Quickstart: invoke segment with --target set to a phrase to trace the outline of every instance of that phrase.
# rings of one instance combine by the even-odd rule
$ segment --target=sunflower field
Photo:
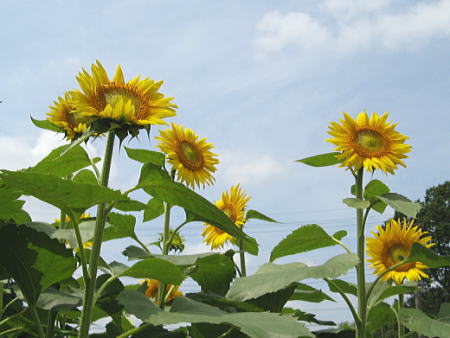
[[[176,117],[177,105],[160,91],[163,82],[138,76],[126,82],[120,65],[111,79],[98,60],[89,71],[83,69],[76,78],[80,86],[54,101],[46,118],[31,120],[37,127],[60,133],[70,142],[57,148],[32,167],[16,171],[4,170],[0,171],[0,294],[0,337],[186,337],[200,338],[219,337],[377,337],[378,329],[389,323],[396,323],[398,338],[417,334],[433,337],[450,337],[450,303],[443,303],[437,317],[431,318],[417,309],[404,307],[404,296],[418,290],[417,281],[428,277],[427,269],[450,266],[450,256],[439,256],[433,252],[434,239],[413,222],[420,206],[371,176],[376,171],[393,176],[400,165],[404,167],[412,147],[385,114],[361,112],[355,118],[345,112],[339,122],[331,122],[328,128],[332,152],[298,159],[299,164],[320,167],[336,165],[343,168],[342,174],[354,177],[354,185],[341,188],[352,195],[342,201],[356,212],[353,228],[329,234],[318,224],[302,225],[289,234],[271,250],[269,261],[252,274],[247,274],[246,255],[258,255],[259,243],[245,232],[246,221],[255,219],[276,224],[277,220],[248,207],[250,197],[238,181],[213,203],[200,195],[201,189],[214,183],[219,160],[213,145],[190,129],[174,122],[154,136],[151,125],[167,125],[166,119]],[[337,327],[335,322],[317,319],[315,315],[290,306],[289,301],[320,302],[339,298],[344,300],[355,324],[347,328]],[[141,164],[139,179],[133,186],[117,190],[108,187],[114,151],[121,148],[130,160]],[[24,211],[21,196],[31,196],[60,210],[59,218],[52,223],[45,223]],[[321,265],[311,266],[302,262],[276,264],[275,260],[288,256],[334,246],[335,255]],[[186,255],[182,253],[190,244],[183,238],[183,230],[198,222],[203,224],[202,239],[211,249],[208,253]],[[135,244],[118,249],[128,259],[127,264],[106,261],[101,255],[102,243],[126,238]],[[144,243],[134,231],[138,214],[145,221],[161,222],[159,240],[153,243]],[[391,219],[373,229],[366,229],[366,221],[370,213],[383,213],[388,206],[409,218]],[[157,143],[154,149],[135,149],[124,146],[124,140],[138,137],[142,130]],[[104,156],[91,158],[84,147],[100,138],[105,139]],[[192,279],[198,286],[199,292],[184,293],[180,286],[185,279]],[[186,218],[180,225],[171,221],[171,214],[175,208],[183,210]],[[324,280],[330,289],[325,292],[307,284],[308,279]],[[346,238],[348,230],[356,233],[356,252],[352,252]],[[137,190],[148,194],[148,201],[139,201],[129,196]],[[356,270],[356,285],[341,279],[352,269]],[[101,332],[93,329],[93,323],[101,320],[105,323]],[[323,325],[324,330],[310,331],[308,323]],[[373,282],[365,282],[369,272],[376,276]],[[372,230],[372,236],[366,239],[365,230]],[[223,250],[225,244],[232,245],[233,249]],[[366,262],[370,263],[371,271],[367,271]]]

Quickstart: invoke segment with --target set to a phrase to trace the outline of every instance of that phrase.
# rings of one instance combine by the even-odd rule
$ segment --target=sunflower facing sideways
[[[241,228],[245,222],[245,208],[247,203],[250,199],[240,187],[239,183],[238,185],[231,187],[230,193],[227,191],[223,193],[221,199],[216,202],[216,206],[226,214],[235,224],[237,226]],[[206,244],[211,246],[212,249],[223,248],[226,242],[234,242],[234,237],[212,225],[205,223],[205,227],[202,233],[202,235]]]
[[[160,131],[160,135],[155,138],[160,142],[157,147],[167,155],[168,161],[176,172],[179,180],[188,186],[193,188],[208,185],[214,184],[214,178],[212,175],[216,170],[216,166],[219,162],[217,155],[211,152],[213,145],[207,142],[205,138],[200,139],[191,129],[172,123],[172,128]]]
[[[72,139],[77,137],[84,133],[90,124],[90,117],[82,116],[75,108],[73,100],[70,94],[66,93],[64,98],[58,96],[58,100],[54,102],[54,106],[49,106],[51,112],[47,113],[49,121],[56,126],[61,128],[65,133],[67,139]]]
[[[365,111],[359,114],[355,120],[344,112],[344,119],[341,119],[341,124],[332,121],[328,132],[333,138],[326,140],[336,146],[335,150],[342,153],[335,157],[343,161],[340,166],[351,168],[358,170],[362,167],[371,172],[377,169],[381,169],[385,174],[388,173],[394,174],[394,170],[400,165],[406,167],[402,159],[408,158],[405,154],[411,150],[411,146],[404,143],[408,138],[395,130],[396,125],[386,121],[389,113],[385,113],[381,116],[374,112],[370,118]]]
[[[175,109],[177,106],[171,102],[173,98],[168,98],[158,92],[159,89],[163,83],[162,81],[156,82],[150,78],[146,78],[142,79],[138,76],[131,81],[125,82],[122,70],[119,64],[117,68],[114,78],[110,80],[105,70],[99,61],[91,66],[92,76],[85,70],[79,73],[77,79],[82,91],[77,90],[72,92],[75,106],[83,115],[99,119],[109,119],[120,123],[149,129],[150,124],[156,125],[167,124],[163,120],[163,118],[175,116]]]
[[[371,233],[376,237],[367,239],[367,251],[370,258],[371,267],[375,269],[374,274],[381,275],[392,266],[401,262],[408,257],[413,243],[418,243],[427,248],[432,247],[436,243],[430,243],[431,236],[422,237],[427,233],[418,228],[418,226],[413,226],[414,222],[412,220],[408,226],[406,218],[402,221],[392,219],[387,222],[385,227],[377,226],[378,233]],[[411,281],[419,281],[422,277],[427,278],[429,276],[422,271],[428,267],[420,262],[409,262],[399,266],[385,274],[382,278],[383,281],[393,280],[397,285],[402,283],[405,278]]]
[[[142,282],[146,284],[145,296],[146,294],[147,298],[152,299],[154,303],[158,303],[157,302],[158,291],[160,283],[158,280],[152,279],[147,279],[147,278]],[[184,294],[180,291],[179,290],[179,286],[175,286],[170,284],[171,285],[167,285],[166,290],[167,293],[165,302],[169,302],[171,301],[178,296],[182,296]]]

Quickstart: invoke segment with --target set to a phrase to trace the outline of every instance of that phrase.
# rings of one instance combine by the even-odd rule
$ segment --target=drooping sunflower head
[[[367,251],[370,258],[371,267],[375,269],[374,274],[382,275],[388,269],[394,265],[400,263],[410,255],[410,251],[413,243],[418,243],[428,248],[436,244],[431,242],[431,236],[423,236],[428,233],[423,231],[417,226],[414,226],[414,221],[411,221],[408,226],[406,218],[402,221],[392,219],[387,222],[385,227],[377,226],[378,233],[373,233],[374,238],[367,238]],[[387,281],[391,279],[397,284],[401,284],[406,277],[410,282],[419,280],[423,277],[428,278],[428,275],[422,271],[428,267],[420,262],[409,262],[397,267],[383,276],[382,280]]]
[[[168,236],[171,240],[171,241],[168,245],[169,252],[170,251],[178,252],[180,253],[184,250],[185,246],[185,240],[183,236],[178,232],[177,231],[176,233],[174,229],[169,229],[169,236]],[[160,232],[158,240],[159,244],[163,243],[164,234]]]
[[[247,196],[245,192],[241,189],[239,184],[230,188],[230,192],[226,191],[223,193],[221,199],[216,202],[216,206],[226,214],[235,224],[237,226],[241,228],[245,222],[245,208],[247,203],[250,199],[250,196]],[[202,235],[206,244],[211,246],[212,249],[223,248],[226,242],[230,242],[234,243],[234,237],[214,226],[210,224],[205,223],[205,227],[202,232]]]
[[[374,112],[370,118],[365,111],[359,114],[355,120],[344,112],[344,119],[339,120],[342,123],[331,122],[328,132],[333,138],[326,140],[336,146],[335,150],[342,153],[335,156],[342,161],[341,166],[351,168],[358,170],[362,167],[371,172],[377,169],[381,169],[385,174],[388,173],[394,174],[394,170],[398,169],[398,165],[406,167],[402,160],[408,157],[405,154],[411,150],[411,146],[404,143],[408,138],[395,130],[396,125],[386,121],[389,113],[385,113],[381,116]]]
[[[167,98],[158,91],[163,83],[162,81],[157,82],[149,78],[142,79],[138,76],[131,81],[125,82],[122,70],[119,64],[117,68],[114,78],[110,80],[105,70],[98,60],[91,68],[92,75],[85,70],[79,73],[77,79],[81,89],[76,91],[72,92],[75,107],[84,115],[99,119],[111,120],[122,125],[149,129],[150,125],[155,125],[166,124],[163,118],[175,116],[175,109],[177,106],[171,102],[174,98]]]
[[[160,283],[158,280],[152,279],[146,279],[142,282],[146,284],[146,286],[145,295],[156,303],[158,302],[158,292]],[[179,286],[175,286],[170,284],[166,286],[166,294],[165,303],[171,302],[172,300],[178,296],[182,296],[184,294],[180,291],[179,290]]]
[[[72,139],[77,137],[84,133],[91,123],[90,118],[79,113],[75,107],[73,100],[70,94],[66,92],[64,98],[58,96],[58,100],[54,102],[54,106],[50,106],[50,112],[46,114],[50,117],[46,118],[53,124],[58,127],[63,131],[64,131],[67,139]]]
[[[218,155],[212,152],[213,145],[207,142],[205,138],[200,139],[191,129],[172,123],[172,128],[160,131],[160,135],[155,138],[160,142],[157,146],[160,150],[166,154],[168,161],[176,172],[179,180],[192,188],[205,186],[205,184],[212,185],[214,182],[214,178],[212,175],[216,170],[216,166],[219,162]]]

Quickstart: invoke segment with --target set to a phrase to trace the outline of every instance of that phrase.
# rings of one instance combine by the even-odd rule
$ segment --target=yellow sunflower
[[[72,91],[75,107],[85,115],[100,118],[112,119],[121,122],[132,125],[143,126],[164,124],[168,124],[161,119],[174,116],[177,106],[171,102],[174,98],[168,98],[158,92],[159,89],[163,83],[162,81],[156,82],[150,78],[146,78],[142,79],[138,76],[131,81],[125,82],[122,70],[119,64],[112,82],[108,77],[107,73],[99,61],[91,66],[92,76],[85,70],[79,73],[77,79],[82,91]]]
[[[230,193],[227,191],[223,193],[221,199],[216,202],[216,206],[226,214],[237,226],[241,228],[245,222],[245,208],[247,203],[250,199],[240,187],[239,183],[238,185],[231,187]],[[234,242],[234,237],[212,225],[205,223],[205,227],[202,233],[202,235],[206,244],[211,246],[211,249],[222,248],[227,241]]]
[[[372,171],[376,169],[381,169],[385,174],[388,172],[394,175],[394,169],[397,169],[399,165],[406,167],[402,159],[407,158],[405,154],[411,150],[411,146],[404,143],[408,138],[395,130],[396,125],[386,121],[389,113],[385,113],[381,116],[374,112],[370,118],[365,111],[357,116],[356,120],[344,112],[344,119],[341,119],[341,124],[332,121],[328,132],[333,138],[326,140],[336,146],[335,150],[341,152],[336,158],[344,161],[339,166],[353,168],[358,171],[362,166],[368,171]]]
[[[371,233],[376,237],[367,239],[367,252],[370,257],[371,267],[375,269],[374,274],[380,275],[392,266],[399,263],[409,256],[411,248],[413,243],[418,243],[428,248],[436,244],[430,242],[431,236],[422,237],[428,232],[420,230],[417,226],[413,226],[415,220],[412,220],[408,226],[406,218],[403,223],[399,220],[390,219],[386,224],[385,228],[377,226],[378,233]],[[421,271],[428,267],[420,262],[409,262],[394,269],[383,276],[382,280],[387,281],[391,278],[397,284],[401,284],[405,277],[410,281],[420,280],[423,277],[428,278],[428,275]]]
[[[66,93],[64,98],[58,96],[58,101],[54,101],[54,106],[50,106],[50,112],[46,114],[50,117],[47,118],[51,123],[64,130],[67,139],[71,139],[84,133],[90,124],[90,118],[82,115],[77,111],[74,105],[71,95],[68,93]]]
[[[160,131],[160,135],[155,138],[161,142],[156,146],[167,155],[168,160],[172,167],[176,171],[179,180],[192,188],[208,185],[212,185],[214,181],[212,174],[216,171],[216,166],[219,162],[216,154],[211,152],[213,145],[207,142],[205,138],[200,139],[191,129],[172,123],[172,128]]]
[[[146,279],[142,282],[146,284],[146,288],[145,295],[156,303],[157,303],[157,299],[159,286],[160,282],[158,280],[152,279]],[[166,298],[166,302],[170,302],[171,301],[178,296],[182,296],[184,294],[180,291],[179,290],[179,286],[175,286],[170,284],[166,286],[166,292],[170,292],[170,293]]]

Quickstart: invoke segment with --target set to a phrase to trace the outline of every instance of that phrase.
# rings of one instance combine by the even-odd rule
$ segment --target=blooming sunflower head
[[[211,175],[216,171],[216,166],[219,162],[217,155],[212,152],[213,145],[207,142],[205,138],[200,139],[191,129],[172,123],[172,128],[160,131],[160,135],[155,138],[160,142],[157,146],[160,150],[166,154],[168,161],[176,172],[179,180],[192,188],[213,184],[215,178]]]
[[[226,191],[222,194],[221,199],[216,202],[216,206],[226,214],[238,227],[242,227],[246,220],[245,217],[245,207],[250,198],[238,185],[231,187],[230,192]],[[222,248],[226,242],[234,242],[234,237],[212,225],[205,223],[205,227],[202,232],[202,235],[206,244],[211,246],[212,249]]]
[[[146,279],[142,282],[146,284],[146,286],[145,295],[156,303],[158,302],[158,292],[160,283],[158,280],[152,279]],[[178,296],[182,296],[184,294],[180,291],[179,290],[179,286],[175,286],[170,284],[166,286],[166,297],[165,301],[166,303],[170,302],[175,298]]]
[[[149,132],[150,125],[166,124],[163,118],[175,116],[175,109],[177,106],[171,102],[174,99],[166,97],[158,91],[163,83],[162,81],[157,82],[150,78],[146,78],[142,79],[138,76],[131,81],[125,82],[122,70],[119,64],[112,80],[110,80],[105,70],[98,60],[91,68],[92,75],[85,70],[79,73],[77,79],[81,89],[76,91],[72,92],[75,107],[85,116],[91,117],[99,121],[102,121],[111,128],[116,128],[118,126],[129,131],[144,128]]]
[[[394,265],[400,263],[410,255],[410,251],[413,243],[418,243],[428,248],[436,244],[430,242],[431,236],[423,236],[428,233],[423,231],[414,225],[414,220],[407,224],[406,218],[402,221],[392,219],[387,222],[385,227],[377,226],[378,233],[373,233],[374,238],[367,238],[367,251],[370,258],[371,267],[375,269],[374,274],[382,275],[388,269]],[[387,273],[381,278],[385,281],[392,279],[397,284],[401,284],[405,277],[410,281],[420,280],[423,277],[428,278],[428,275],[422,271],[428,267],[420,262],[408,262]]]
[[[408,138],[395,130],[396,125],[386,121],[389,113],[385,113],[381,116],[374,112],[370,118],[365,111],[359,114],[355,120],[344,112],[344,119],[339,120],[341,123],[332,122],[327,133],[333,137],[326,141],[336,145],[335,150],[342,153],[335,156],[342,161],[341,166],[351,168],[358,170],[362,167],[371,172],[376,169],[380,169],[385,173],[389,173],[394,174],[394,170],[400,165],[406,167],[402,159],[408,158],[405,154],[411,150],[411,146],[404,143]]]
[[[47,113],[48,117],[47,119],[53,124],[58,127],[65,132],[67,139],[72,139],[77,137],[84,133],[90,124],[90,118],[79,113],[75,107],[73,100],[70,94],[66,93],[64,98],[58,96],[58,100],[54,102],[54,106],[49,106],[51,112]]]

